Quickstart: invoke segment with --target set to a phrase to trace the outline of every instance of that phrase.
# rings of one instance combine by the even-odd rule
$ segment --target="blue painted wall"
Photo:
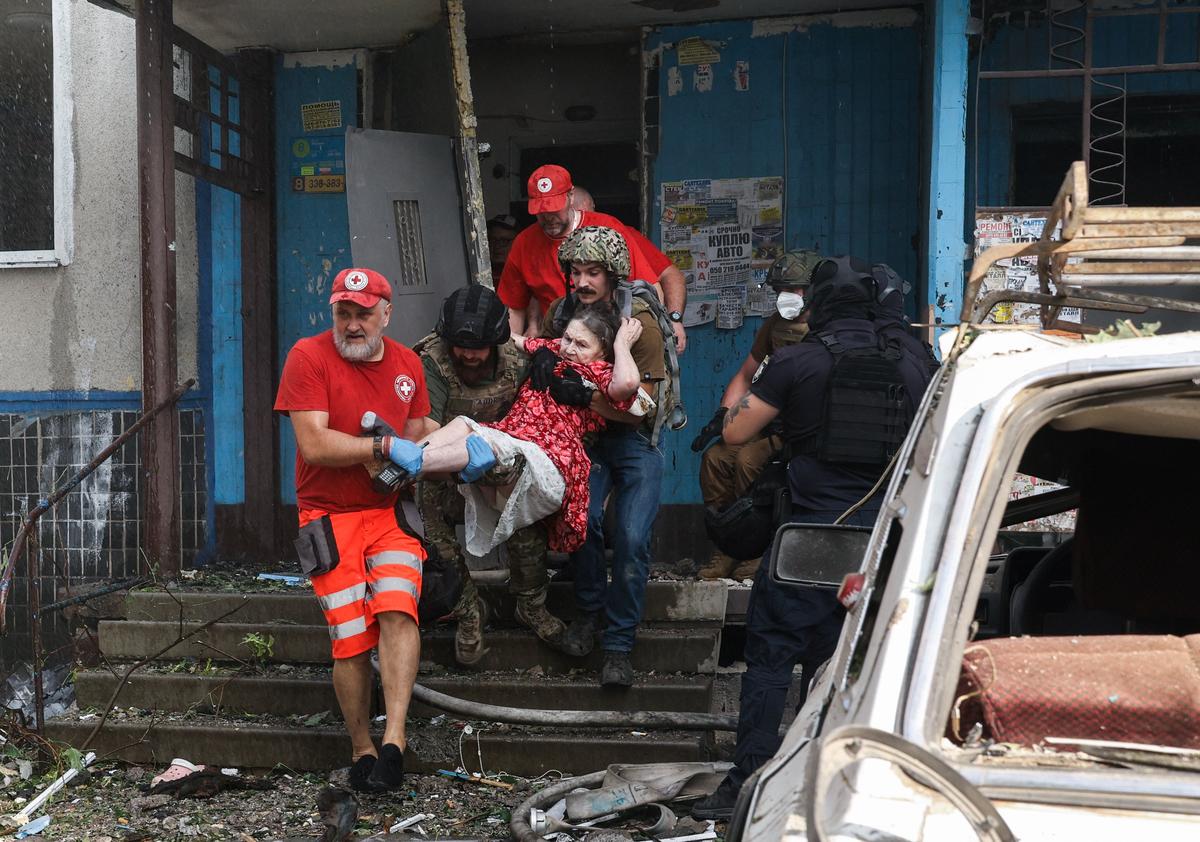
[[[287,67],[282,56],[277,63],[275,76],[276,188],[278,305],[277,317],[280,367],[288,351],[299,338],[319,333],[329,327],[329,288],[338,271],[350,265],[351,257],[346,197],[343,193],[315,194],[293,192],[290,165],[294,141],[304,138],[344,135],[344,128],[305,134],[301,119],[301,104],[340,99],[343,121],[353,127],[358,108],[357,69],[353,64],[331,67]],[[284,503],[295,503],[295,442],[290,423],[284,417],[280,428],[281,492]]]
[[[983,206],[1003,206],[1009,204],[1012,160],[1011,113],[1014,106],[1045,102],[1081,103],[1082,80],[1074,79],[972,80],[972,94],[978,85],[978,160],[972,163],[971,178],[977,173],[979,200],[974,203]],[[1094,32],[1093,62],[1097,66],[1154,63],[1157,36],[1156,19],[1152,16],[1101,19]],[[1045,21],[1030,22],[1014,17],[983,47],[983,70],[1045,69],[1048,65],[1048,33]],[[1130,95],[1164,93],[1187,94],[1200,92],[1200,71],[1128,75],[1127,88]],[[1172,15],[1167,32],[1166,61],[1195,61],[1199,22],[1196,15]],[[974,147],[975,132],[969,133]]]
[[[667,90],[668,71],[678,63],[674,48],[663,48],[660,74],[660,150],[653,167],[653,237],[658,237],[660,183],[687,178],[735,178],[785,175],[785,231],[787,248],[812,248],[829,253],[851,253],[890,264],[915,284],[918,261],[916,246],[920,229],[921,35],[917,18],[901,23],[892,15],[863,26],[815,22],[804,28],[755,37],[751,21],[657,29],[646,40],[649,51],[694,35],[721,44],[721,61],[713,65],[713,90],[701,94],[692,88],[692,66],[682,66],[683,90],[671,97]],[[682,358],[683,397],[691,419],[686,431],[665,435],[667,474],[663,491],[664,503],[699,503],[698,458],[689,447],[692,438],[716,408],[726,384],[746,356],[761,319],[751,318],[738,330],[718,330],[711,325],[690,328],[688,350]],[[750,90],[736,91],[732,73],[737,60],[750,61]]]

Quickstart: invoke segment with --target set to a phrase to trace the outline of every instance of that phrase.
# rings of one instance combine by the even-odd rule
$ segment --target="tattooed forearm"
[[[729,409],[724,418],[722,426],[723,430],[728,428],[734,419],[736,418],[740,411],[748,408],[750,404],[750,394],[746,393],[733,407]]]

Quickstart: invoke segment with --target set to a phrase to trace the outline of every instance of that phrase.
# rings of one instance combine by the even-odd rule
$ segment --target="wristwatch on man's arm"
[[[671,322],[678,323],[682,322],[683,315],[680,311],[672,310],[667,315]]]

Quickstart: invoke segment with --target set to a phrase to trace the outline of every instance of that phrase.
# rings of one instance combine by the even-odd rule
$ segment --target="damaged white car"
[[[848,613],[836,654],[820,674],[778,754],[744,788],[726,838],[762,840],[1057,840],[1200,839],[1200,524],[1200,332],[1087,343],[1041,331],[990,329],[980,323],[1000,296],[976,296],[989,263],[1015,253],[1038,257],[1044,292],[1019,299],[1043,305],[1044,324],[1053,327],[1061,306],[1145,312],[1145,306],[1172,306],[1160,299],[1097,291],[1086,276],[1200,280],[1199,248],[1169,235],[1171,209],[1090,209],[1069,176],[1046,232],[1062,221],[1060,239],[1006,246],[977,260],[968,284],[968,310],[905,442],[874,530],[792,524],[781,529],[772,550],[772,576],[800,587],[840,587]],[[1012,528],[1044,518],[1075,518],[1071,530],[1023,544]],[[1020,498],[1012,493],[1018,476],[1054,484],[1050,491]],[[1114,218],[1107,229],[1089,228],[1094,210]],[[1200,311],[1190,302],[1172,302],[1176,309]]]

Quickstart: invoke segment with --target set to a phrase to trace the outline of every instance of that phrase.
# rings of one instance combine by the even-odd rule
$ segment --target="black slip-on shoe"
[[[350,768],[349,781],[350,787],[357,792],[370,792],[371,790],[368,780],[376,764],[376,757],[372,755],[363,755],[356,759]]]
[[[403,784],[404,768],[404,755],[397,745],[388,743],[383,745],[377,761],[368,778],[368,784],[372,792],[384,792],[397,789]]]

